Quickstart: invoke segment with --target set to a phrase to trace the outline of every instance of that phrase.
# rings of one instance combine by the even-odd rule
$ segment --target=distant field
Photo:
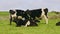
[[[54,13],[48,13],[48,16],[49,16],[49,24],[45,24],[45,21],[44,20],[41,20],[41,22],[40,21],[37,27],[23,27],[22,25],[21,27],[16,27],[16,24],[13,22],[11,26],[9,24],[11,24],[9,23],[9,13],[8,12],[0,12],[0,34],[60,34],[60,26],[57,26],[55,25],[57,22],[60,21],[60,18],[57,18],[57,16],[56,16],[57,14]],[[53,15],[54,17],[52,17]],[[58,17],[60,17],[59,15]],[[60,14],[59,14],[60,15]]]

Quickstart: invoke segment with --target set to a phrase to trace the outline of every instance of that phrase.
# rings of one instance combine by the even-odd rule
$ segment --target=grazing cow
[[[48,9],[46,8],[44,9],[37,9],[31,10],[27,9],[26,12],[30,17],[30,19],[35,20],[36,20],[37,17],[38,19],[44,17],[46,21],[46,24],[48,24],[48,15],[47,17]]]
[[[12,10],[9,10],[10,16],[10,26],[12,21],[14,22],[17,15],[16,16],[16,11]]]
[[[58,22],[57,21],[56,26],[60,26],[60,22]]]

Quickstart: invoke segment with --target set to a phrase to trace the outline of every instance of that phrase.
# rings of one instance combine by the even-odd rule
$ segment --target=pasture
[[[45,20],[44,19],[40,20],[40,23],[39,21],[38,26],[34,27],[36,26],[28,27],[20,26],[22,27],[16,27],[16,25],[13,21],[12,25],[8,25],[10,24],[9,21],[9,13],[7,12],[0,12],[0,34],[60,34],[60,26],[56,26],[55,24],[60,21],[60,15],[59,17],[60,14],[56,14],[53,12],[49,12],[48,14],[49,18],[48,16],[49,20],[49,23],[47,24],[45,24]],[[57,15],[58,15],[58,16],[57,17]]]

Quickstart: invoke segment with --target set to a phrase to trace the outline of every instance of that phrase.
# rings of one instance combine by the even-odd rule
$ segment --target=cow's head
[[[15,15],[15,11],[13,10],[9,10],[9,13],[13,15],[14,13]]]

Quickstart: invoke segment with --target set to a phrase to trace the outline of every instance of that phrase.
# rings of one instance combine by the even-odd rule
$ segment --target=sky
[[[20,9],[24,10],[29,9],[33,9],[44,8],[48,8],[50,12],[51,11],[54,11],[52,10],[56,11],[60,11],[60,0],[0,0],[0,11],[7,11],[11,9]]]

